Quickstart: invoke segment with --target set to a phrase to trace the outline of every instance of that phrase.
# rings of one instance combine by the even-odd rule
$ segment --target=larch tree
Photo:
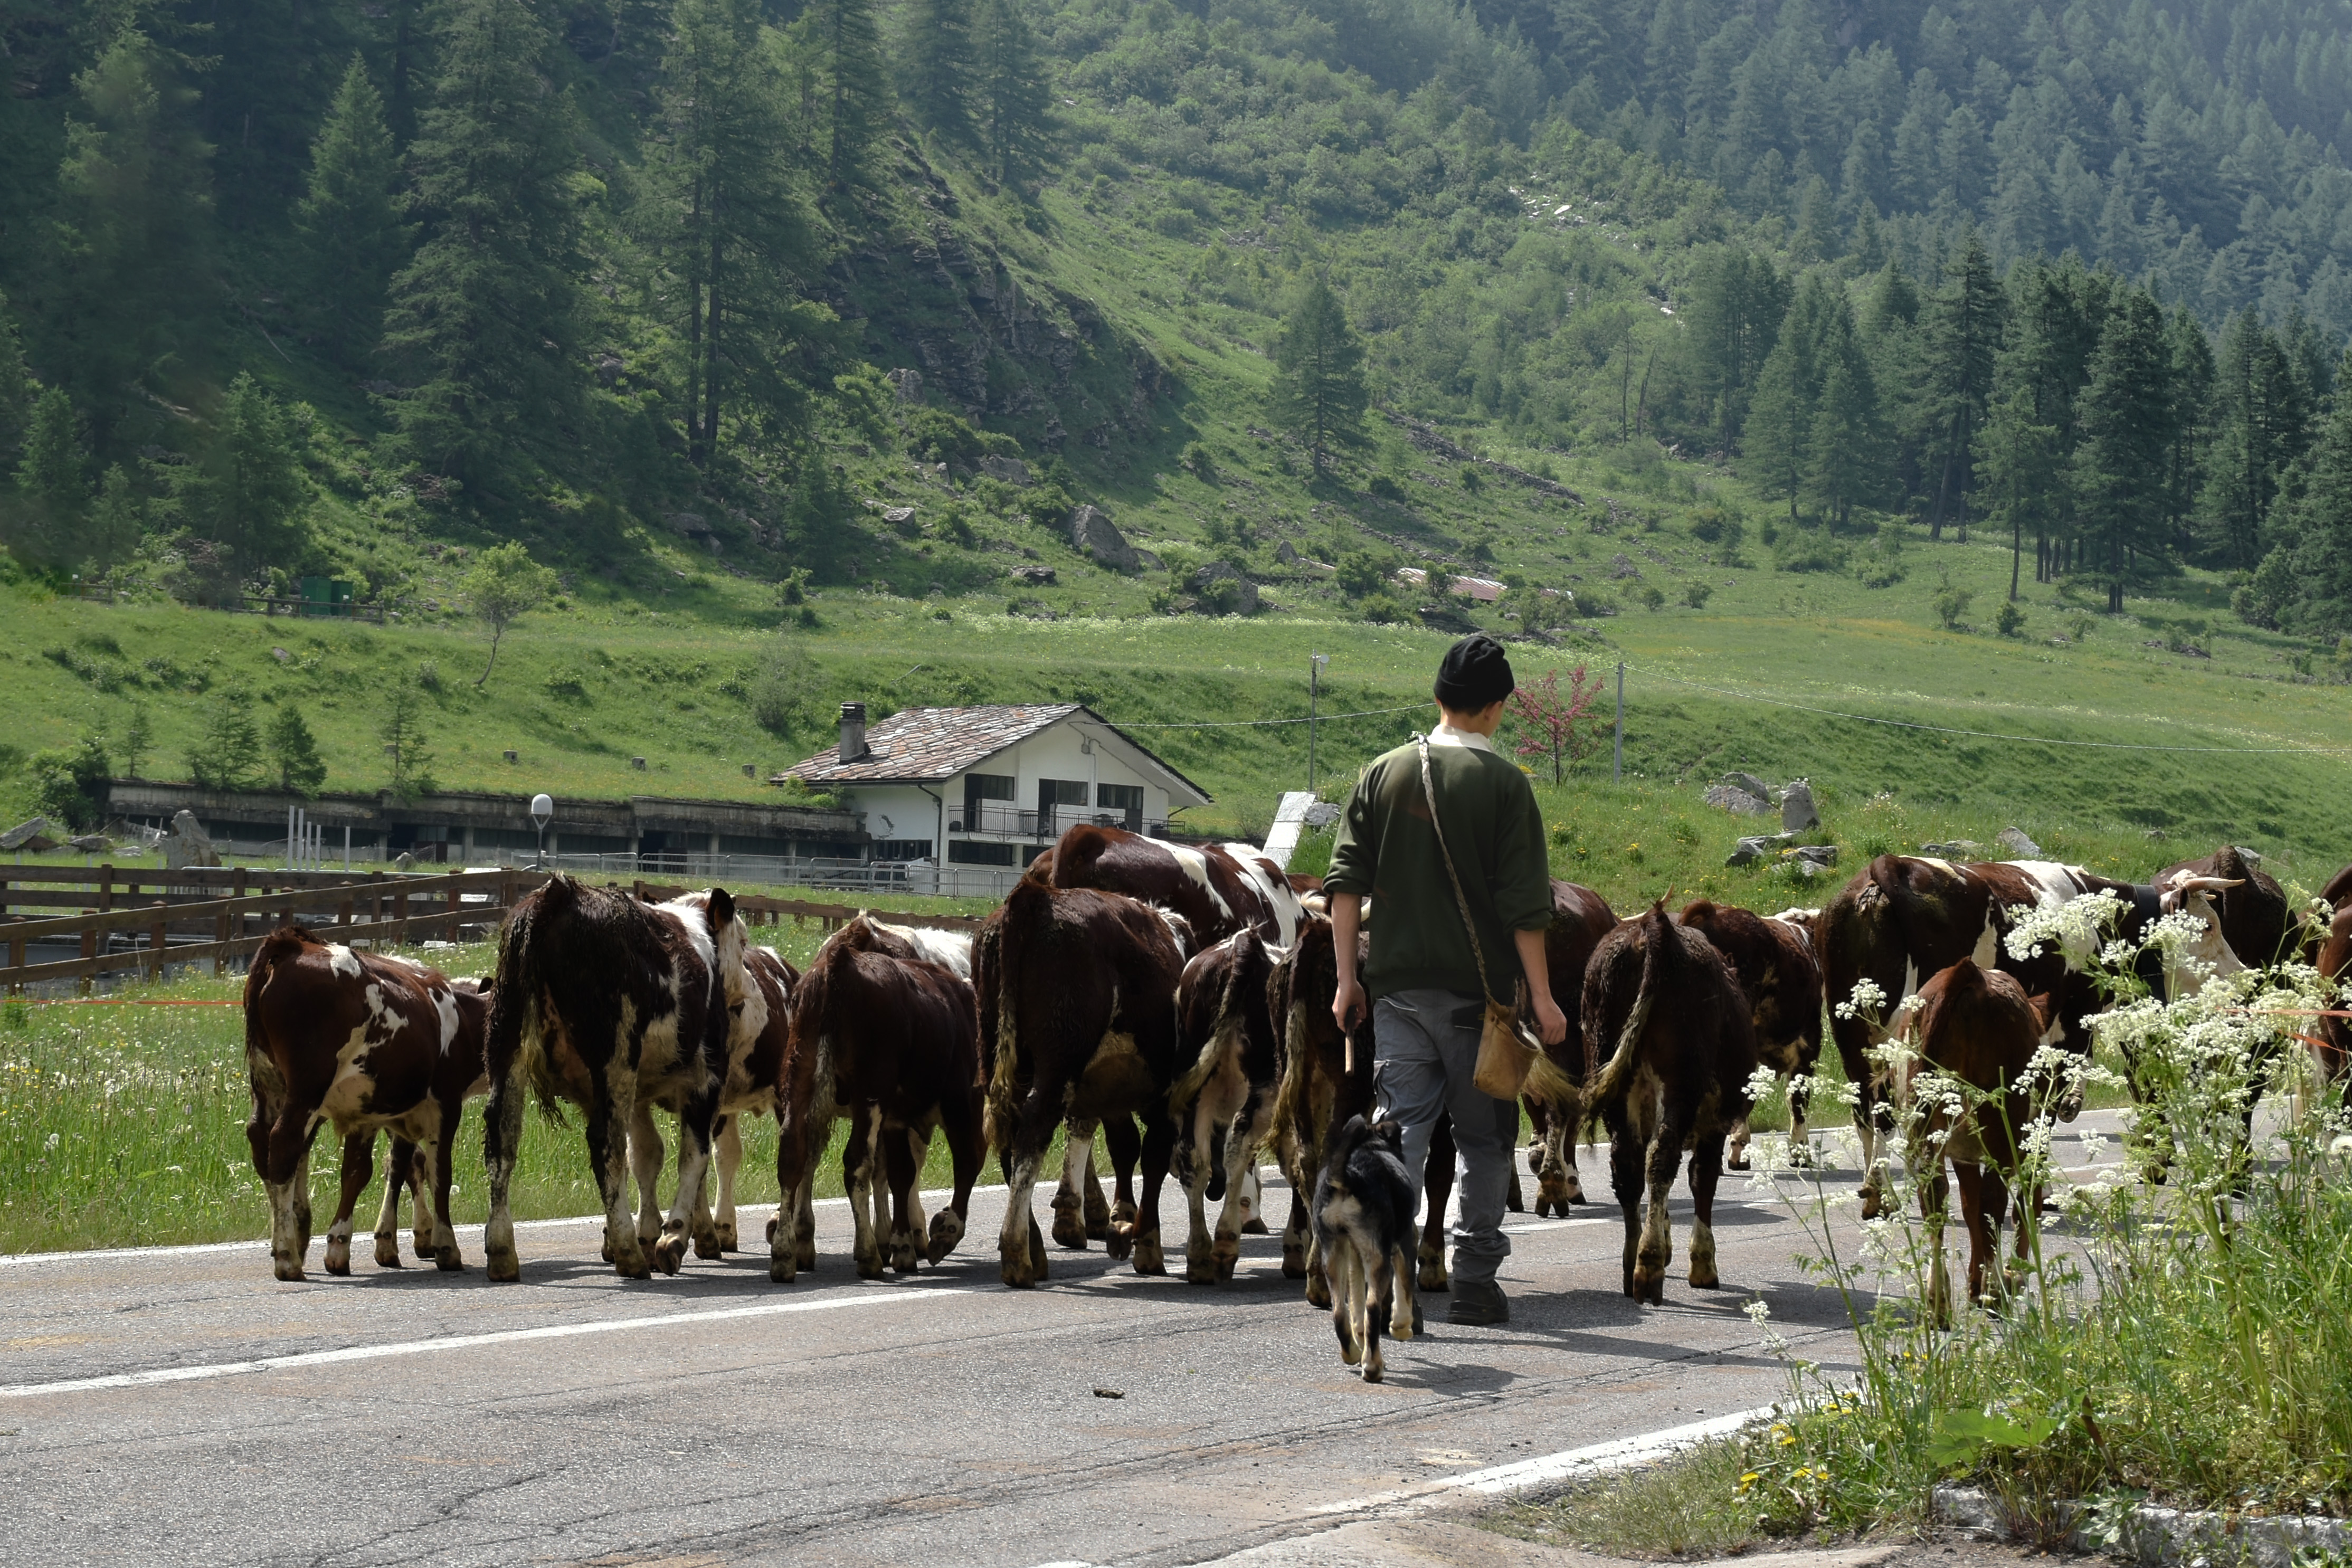
[[[401,170],[383,100],[360,57],[354,57],[313,143],[307,191],[294,208],[294,227],[303,245],[310,303],[325,346],[347,365],[362,364],[382,337],[386,293],[391,278],[405,260],[414,240],[414,227],[402,220],[396,192]]]
[[[971,0],[909,0],[902,10],[901,102],[919,125],[950,141],[967,141],[973,131],[971,103],[974,74],[973,8]]]
[[[1837,527],[1850,524],[1854,507],[1878,505],[1886,492],[1891,443],[1871,367],[1843,293],[1835,296],[1814,353],[1822,382],[1810,428],[1802,485],[1807,501]]]
[[[1357,443],[1370,398],[1361,370],[1363,350],[1336,294],[1319,274],[1310,274],[1297,291],[1278,334],[1275,355],[1276,373],[1269,399],[1270,416],[1307,444],[1318,475],[1326,470],[1330,448]]]
[[[678,287],[669,291],[673,307],[683,305],[682,421],[689,462],[706,468],[719,447],[723,413],[736,390],[749,384],[770,407],[791,402],[778,371],[779,356],[788,349],[794,274],[809,256],[809,228],[792,166],[775,153],[790,138],[782,76],[753,0],[678,0],[656,96],[666,136],[656,148],[652,246]]]
[[[2110,613],[2122,613],[2126,580],[2136,553],[2161,548],[2166,456],[2170,441],[2169,359],[2160,308],[2144,289],[2130,288],[2110,318],[2091,364],[2090,378],[2077,402],[2082,439],[2074,457],[2073,484],[2085,527],[2102,548]]]
[[[980,0],[973,34],[975,58],[971,87],[975,132],[991,176],[1003,186],[1041,163],[1050,133],[1050,92],[1039,44],[1020,0]]]
[[[1972,488],[1975,434],[1982,422],[2000,337],[2001,297],[1989,256],[1972,229],[1948,271],[1948,287],[1933,300],[1927,315],[1926,386],[1934,418],[1935,499],[1930,514],[1930,538],[1939,539],[1947,518],[1957,518],[1965,537],[1968,498]]]
[[[492,495],[510,487],[519,453],[551,451],[575,435],[580,378],[576,364],[581,181],[574,110],[552,71],[553,29],[530,0],[451,0],[444,28],[441,74],[409,153],[415,211],[426,220],[426,238],[394,283],[383,350],[419,382],[394,409],[402,435],[419,465]]]

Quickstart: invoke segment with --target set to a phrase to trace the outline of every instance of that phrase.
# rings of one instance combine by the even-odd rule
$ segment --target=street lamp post
[[[1309,795],[1314,792],[1316,785],[1317,709],[1319,694],[1319,672],[1328,663],[1328,656],[1321,653],[1310,653],[1309,752],[1307,783]]]
[[[554,812],[554,802],[549,794],[542,792],[534,795],[530,803],[530,813],[537,830],[539,842],[536,869],[544,871],[546,831]]]

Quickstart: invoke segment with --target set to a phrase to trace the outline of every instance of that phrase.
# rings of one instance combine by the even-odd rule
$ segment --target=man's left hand
[[[1535,998],[1533,1008],[1540,1040],[1546,1046],[1558,1045],[1564,1041],[1567,1032],[1567,1022],[1563,1011],[1549,995]]]

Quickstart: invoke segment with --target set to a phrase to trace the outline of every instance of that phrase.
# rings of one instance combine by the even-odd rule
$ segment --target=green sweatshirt
[[[1372,999],[1400,990],[1431,988],[1479,996],[1480,979],[1436,836],[1430,827],[1416,747],[1410,742],[1375,759],[1357,784],[1338,828],[1325,891],[1370,896],[1370,951],[1362,983]],[[1522,977],[1511,932],[1545,929],[1552,914],[1542,819],[1528,779],[1517,766],[1490,749],[1450,741],[1453,732],[1441,730],[1429,752],[1444,835],[1480,936],[1496,999],[1510,1001]]]

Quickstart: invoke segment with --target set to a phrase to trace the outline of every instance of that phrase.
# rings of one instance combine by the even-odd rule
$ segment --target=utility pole
[[[1317,766],[1317,714],[1319,693],[1319,671],[1328,663],[1328,656],[1321,653],[1310,653],[1309,752],[1307,778],[1307,789],[1310,795],[1315,791]]]
[[[1612,781],[1622,785],[1624,713],[1624,683],[1625,663],[1619,661],[1616,671],[1616,701]]]

